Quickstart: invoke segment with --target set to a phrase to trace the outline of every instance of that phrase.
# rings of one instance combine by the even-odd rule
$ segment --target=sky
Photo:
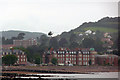
[[[83,23],[86,22],[94,22],[99,20],[104,17],[117,17],[118,15],[118,1],[120,0],[97,0],[99,1],[91,0],[92,1],[88,0],[0,0],[0,29],[1,31],[14,30],[18,30],[34,32],[39,32],[46,33],[46,34],[50,31],[51,31],[56,35],[60,34],[65,31],[69,31],[78,27]]]

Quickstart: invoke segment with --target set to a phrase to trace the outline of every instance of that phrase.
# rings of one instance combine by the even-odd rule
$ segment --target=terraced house
[[[83,49],[77,49],[79,48],[72,50],[71,50],[67,48],[61,48],[57,50],[55,50],[51,49],[50,51],[46,51],[43,55],[43,63],[47,64],[51,63],[51,59],[54,58],[56,58],[58,63],[58,65],[94,65],[95,63],[95,57],[94,53],[95,53],[94,49],[87,49],[89,48],[85,49],[87,48]]]
[[[6,55],[11,55],[12,54],[18,57],[18,59],[16,63],[14,64],[19,65],[26,65],[27,63],[27,57],[25,53],[23,51],[19,50],[14,50],[6,49],[2,49],[2,57]]]

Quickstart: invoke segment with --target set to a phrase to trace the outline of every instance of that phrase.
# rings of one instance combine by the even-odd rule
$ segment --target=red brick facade
[[[96,64],[101,65],[111,65],[118,66],[118,56],[116,55],[112,55],[108,54],[110,55],[107,54],[105,55],[96,55],[95,59],[96,63]]]
[[[96,64],[95,63],[95,59],[94,52],[96,51],[91,51],[88,49],[78,49],[72,50],[64,48],[64,50],[62,47],[61,49],[54,51],[56,50],[51,50],[46,52],[46,53],[43,54],[43,63],[50,63],[52,58],[54,57],[57,58],[58,64],[59,65],[66,65],[70,64],[77,65],[90,65],[90,64],[89,64],[91,60],[91,66],[92,65]],[[48,62],[45,61],[48,60]]]
[[[17,63],[14,64],[22,65],[26,65],[27,63],[27,57],[23,51],[19,50],[13,50],[7,49],[3,49],[2,52],[2,56],[9,55],[13,54],[13,55],[17,56],[18,60]]]
[[[27,48],[28,46],[37,45],[37,41],[34,39],[30,39],[28,40],[13,40],[13,44],[18,47],[22,46],[23,47]]]

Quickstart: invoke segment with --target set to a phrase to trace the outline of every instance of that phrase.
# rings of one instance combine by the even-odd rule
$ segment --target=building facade
[[[19,65],[26,65],[27,63],[27,57],[25,53],[23,51],[19,50],[14,50],[6,49],[2,49],[2,57],[6,55],[13,55],[17,56],[18,59],[16,63],[14,64]]]
[[[96,55],[95,58],[96,64],[101,65],[109,65],[118,66],[118,56],[116,55],[110,54],[107,54],[103,55]]]
[[[37,40],[35,39],[30,39],[26,40],[13,40],[13,45],[18,46],[16,47],[20,47],[21,46],[26,48],[33,45],[37,45]]]
[[[95,63],[95,57],[94,53],[95,51],[94,50],[86,49],[76,49],[72,50],[64,48],[59,48],[61,49],[55,50],[51,49],[51,50],[44,53],[43,56],[43,63],[51,63],[51,59],[55,57],[56,58],[58,62],[57,61],[58,65],[70,65],[68,64],[76,65],[94,65]]]
[[[16,46],[12,44],[8,44],[10,45],[2,45],[2,49],[10,49]]]

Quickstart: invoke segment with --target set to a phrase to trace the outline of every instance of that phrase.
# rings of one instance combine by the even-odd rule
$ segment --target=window
[[[86,61],[86,66],[88,64]]]
[[[18,57],[19,59],[19,56]]]
[[[79,62],[79,65],[82,65],[82,62]]]
[[[94,60],[94,58],[91,59]]]
[[[22,55],[21,56],[22,58]]]
[[[83,65],[86,65],[85,61],[84,63],[83,61]]]
[[[24,52],[21,53],[24,54]]]
[[[68,58],[65,59],[68,60]]]
[[[86,55],[83,55],[84,58]]]
[[[76,64],[76,62],[73,63]]]
[[[21,61],[23,61],[22,58]]]
[[[54,56],[57,57],[56,53]]]
[[[68,54],[65,56],[68,57]]]
[[[82,56],[80,53],[79,56]]]
[[[79,58],[79,60],[82,60],[82,58]]]
[[[94,64],[94,62],[91,63]]]
[[[85,58],[82,59],[85,60]]]
[[[4,56],[4,51],[3,54]]]

